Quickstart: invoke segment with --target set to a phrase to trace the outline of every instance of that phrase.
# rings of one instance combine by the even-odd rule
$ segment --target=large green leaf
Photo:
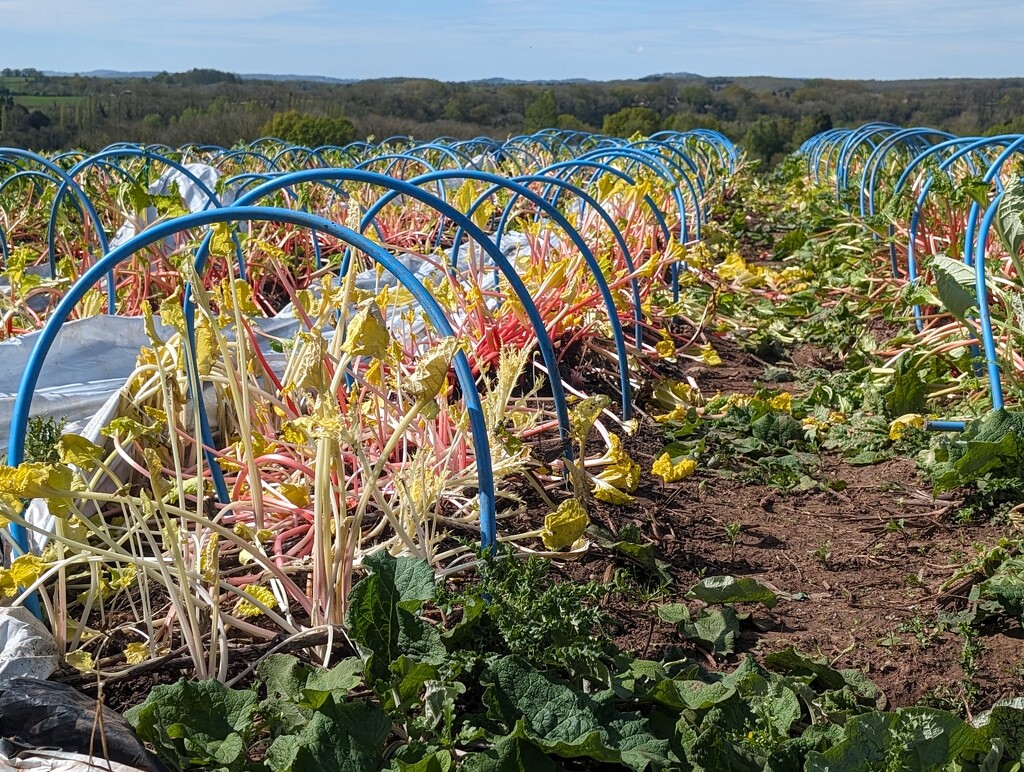
[[[991,746],[985,732],[974,729],[959,718],[947,712],[928,708],[908,708],[889,713],[870,713],[855,717],[848,722],[842,741],[825,752],[809,752],[805,769],[809,772],[873,772],[880,769],[913,770],[917,772],[938,772],[947,768],[952,762],[971,761],[988,754]]]
[[[751,577],[714,576],[702,579],[688,591],[687,597],[697,599],[709,604],[754,603],[761,603],[772,609],[777,603],[778,599],[775,593]]]
[[[391,723],[378,706],[363,700],[338,704],[332,698],[314,713],[308,724],[299,733],[281,736],[272,743],[267,752],[267,764],[273,772],[322,772],[326,770],[373,770],[381,767],[383,760],[384,743],[391,731]]]
[[[973,725],[984,731],[990,738],[1001,740],[1003,744],[1005,753],[1010,761],[1024,763],[1024,698],[1018,697],[997,702],[992,709],[977,717]]]
[[[1008,186],[997,208],[995,222],[995,228],[1002,245],[1010,255],[1017,255],[1024,244],[1024,222],[1021,217],[1024,213],[1024,181],[1018,179],[1012,185]]]
[[[730,607],[726,607],[720,610],[710,611],[704,611],[691,621],[680,622],[679,629],[688,639],[692,640],[712,652],[719,655],[730,654],[735,651],[735,646],[739,633],[739,622],[735,611]]]
[[[258,699],[254,691],[232,689],[217,681],[189,681],[182,679],[175,684],[155,686],[142,704],[128,710],[124,715],[142,739],[152,744],[163,759],[180,769],[204,766],[236,770],[243,761]]]
[[[660,704],[678,711],[688,710],[704,711],[728,699],[735,694],[735,689],[720,682],[708,682],[700,680],[689,680],[667,679],[660,682],[650,691],[649,696]]]
[[[642,714],[619,712],[607,700],[600,701],[569,683],[535,670],[526,662],[516,657],[504,657],[493,663],[484,679],[486,686],[484,697],[489,717],[512,729],[510,735],[529,739],[547,753],[566,758],[588,757],[603,762],[622,764],[634,770],[644,770],[651,766],[662,768],[667,762],[668,742],[655,738]]]
[[[927,406],[927,385],[922,379],[916,368],[907,356],[903,356],[897,363],[891,387],[884,395],[886,412],[891,419],[910,413],[924,413]]]
[[[1024,557],[1018,556],[1002,562],[992,576],[972,588],[970,597],[973,602],[977,603],[984,613],[989,615],[1001,613],[1024,620]]]
[[[784,448],[789,447],[791,443],[802,442],[805,438],[805,431],[801,423],[787,413],[769,412],[753,421],[750,426],[751,432],[754,438],[763,442],[770,448]]]
[[[943,492],[975,481],[988,474],[1004,477],[1021,477],[1024,473],[1021,451],[1024,451],[1024,413],[1002,409],[991,413],[981,420],[972,422],[959,438],[950,443],[948,450],[948,460],[937,462],[931,470],[933,483],[937,492]]]
[[[466,757],[460,767],[461,772],[555,772],[559,767],[535,743],[517,736],[500,738],[493,748],[487,752],[472,754]]]
[[[971,309],[977,307],[976,276],[974,268],[945,255],[937,255],[932,258],[930,267],[935,278],[938,295],[947,311],[959,320],[965,319]]]
[[[858,704],[878,709],[885,708],[886,699],[880,689],[859,670],[853,669],[837,670],[828,665],[826,660],[816,660],[798,653],[792,646],[787,649],[769,654],[764,659],[765,666],[773,671],[801,678],[811,677],[807,683],[819,692],[841,691],[847,688]]]
[[[424,560],[409,558],[395,558],[386,552],[379,552],[367,558],[364,564],[372,573],[357,584],[350,593],[346,622],[350,636],[367,656],[366,673],[371,685],[380,682],[390,683],[390,664],[402,653],[411,653],[409,649],[417,649],[420,653],[432,651],[436,653],[441,649],[439,634],[432,628],[433,636],[415,615],[424,602],[433,596],[436,582],[432,569]]]

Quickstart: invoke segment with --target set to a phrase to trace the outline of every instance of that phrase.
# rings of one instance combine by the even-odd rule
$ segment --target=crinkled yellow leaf
[[[381,361],[375,358],[365,372],[364,377],[368,384],[378,389],[382,389],[384,381]]]
[[[86,470],[92,470],[103,456],[103,449],[82,436],[71,434],[64,434],[58,444],[58,450],[61,462],[67,464],[71,464]]]
[[[659,358],[664,359],[674,356],[676,349],[675,343],[670,340],[660,340],[655,346],[655,351]]]
[[[111,586],[116,590],[125,590],[131,588],[135,583],[137,575],[137,567],[133,564],[126,564],[122,569],[110,568],[111,576]]]
[[[701,358],[704,363],[712,367],[722,365],[722,359],[710,343],[700,346],[701,354]]]
[[[163,324],[167,326],[171,327],[180,333],[184,334],[186,329],[186,324],[180,297],[176,293],[163,301],[160,306],[160,317]]]
[[[200,375],[205,376],[210,374],[217,359],[218,353],[215,331],[207,318],[203,317],[195,328],[195,352],[197,367]]]
[[[767,402],[768,406],[774,410],[782,412],[791,412],[792,408],[792,394],[788,392],[780,392],[780,393],[770,398]]]
[[[211,533],[208,537],[200,552],[200,572],[204,581],[211,583],[217,581],[219,574],[219,535],[215,533]]]
[[[670,455],[666,452],[655,461],[652,466],[652,474],[661,477],[666,483],[675,482],[686,478],[693,474],[697,467],[697,463],[694,459],[685,458],[673,465]]]
[[[167,413],[163,410],[149,406],[144,406],[143,410],[148,417],[161,429],[167,425],[168,420]]]
[[[125,648],[124,653],[127,664],[132,665],[136,665],[141,664],[149,659],[150,651],[149,643],[139,642],[128,643]]]
[[[597,500],[616,505],[624,505],[632,503],[634,500],[632,496],[598,477],[592,478],[594,485],[592,493]]]
[[[603,411],[610,403],[610,398],[606,395],[598,395],[583,399],[572,408],[569,414],[571,435],[583,447],[596,421]]]
[[[614,486],[628,493],[632,493],[636,488],[639,482],[641,469],[639,464],[634,461],[622,447],[620,438],[615,434],[609,434],[610,447],[608,455],[612,462],[598,474],[597,478]]]
[[[157,449],[147,447],[143,449],[143,455],[150,477],[150,483],[154,493],[157,497],[162,498],[167,495],[168,489],[168,482],[163,475],[163,464]]]
[[[555,511],[546,515],[544,526],[541,532],[541,538],[546,548],[550,550],[562,549],[572,545],[581,538],[589,522],[589,518],[581,503],[575,499],[569,499],[562,502]]]
[[[287,483],[283,483],[279,485],[279,490],[285,499],[297,507],[303,508],[308,506],[310,501],[309,490],[308,485],[303,485]]]
[[[437,396],[444,385],[453,358],[458,347],[458,342],[453,336],[444,339],[430,349],[419,359],[413,373],[404,380],[405,389],[408,394],[419,402],[426,403]]]
[[[801,420],[801,424],[804,428],[816,431],[823,431],[828,429],[830,425],[828,421],[824,421],[812,416],[808,416]]]
[[[714,272],[722,279],[728,281],[738,278],[749,272],[749,268],[742,256],[734,252],[728,254],[721,263],[714,266]]]
[[[902,415],[891,422],[889,429],[889,440],[896,441],[902,438],[908,428],[923,429],[925,424],[925,420],[923,416],[911,413]]]
[[[41,498],[52,499],[69,498],[73,492],[74,474],[70,468],[61,464],[47,464],[35,462],[27,462],[15,467],[0,467],[0,494],[5,494],[21,499]]]
[[[156,346],[160,346],[164,345],[164,341],[159,336],[156,331],[153,313],[149,303],[143,303],[142,308],[145,332],[150,342]]]
[[[243,316],[251,317],[259,314],[259,309],[253,299],[252,288],[244,279],[236,278],[232,281],[224,279],[217,288],[215,293],[221,317],[233,318],[233,313],[236,306]]]
[[[667,410],[674,411],[679,408],[683,408],[683,416],[689,407],[698,407],[704,404],[704,399],[699,389],[692,386],[688,383],[677,380],[665,378],[657,381],[652,390],[651,399],[660,407]]]
[[[123,416],[110,421],[109,425],[101,429],[101,433],[107,436],[118,438],[123,445],[144,437],[155,438],[159,432],[160,427],[154,426],[146,426],[129,417]]]
[[[748,405],[753,401],[753,397],[749,395],[735,394],[730,394],[726,400],[725,406],[726,408],[733,407],[744,407]]]
[[[277,599],[271,590],[267,587],[256,585],[251,585],[244,589],[244,593],[267,607],[272,609],[277,607]],[[258,617],[265,612],[256,605],[245,598],[240,598],[235,608],[235,612],[239,617],[246,618]]]
[[[80,672],[90,672],[95,670],[95,662],[91,653],[83,650],[77,650],[69,653],[65,656],[66,663]]]
[[[381,360],[386,356],[390,342],[390,336],[376,299],[368,299],[360,304],[358,311],[347,327],[344,341],[341,348],[343,352],[353,357],[358,356],[371,356]]]
[[[235,243],[232,238],[233,228],[229,223],[217,223],[213,229],[213,235],[209,247],[209,252],[211,256],[217,256],[231,258],[235,257],[236,251]]]
[[[13,560],[10,569],[2,569],[3,579],[1,584],[11,597],[24,589],[34,584],[50,566],[50,562],[40,556],[29,554],[25,554],[17,557]]]
[[[298,337],[301,347],[296,357],[295,371],[291,380],[286,386],[285,391],[304,388],[312,390],[319,394],[327,391],[329,385],[326,379],[324,364],[324,358],[326,354],[326,344],[322,336],[317,333],[300,332]]]

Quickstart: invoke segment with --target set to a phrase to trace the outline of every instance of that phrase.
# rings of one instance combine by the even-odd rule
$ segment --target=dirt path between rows
[[[758,657],[791,646],[805,654],[826,659],[835,667],[861,669],[882,689],[893,707],[924,703],[969,713],[1024,690],[1024,651],[1020,626],[1015,620],[966,638],[954,623],[939,624],[940,617],[964,608],[969,587],[940,588],[973,553],[972,543],[993,545],[1005,529],[989,524],[960,525],[954,521],[955,501],[936,501],[910,459],[899,458],[871,466],[853,466],[834,456],[822,456],[818,479],[844,481],[844,489],[784,494],[764,486],[722,479],[711,471],[699,471],[689,479],[665,486],[647,473],[663,444],[660,425],[644,424],[628,447],[646,473],[633,505],[607,508],[595,517],[618,528],[633,523],[654,546],[673,579],[669,594],[639,607],[635,600],[611,599],[610,607],[621,624],[615,642],[644,657],[658,659],[672,646],[706,660],[712,667],[730,670],[746,652]],[[684,601],[680,594],[705,575],[751,576],[775,590],[781,599],[773,610],[753,606],[735,655],[716,660],[688,644],[673,626],[659,621],[654,610],[660,603]],[[753,392],[764,365],[736,348],[716,343],[724,360],[720,368],[694,367],[689,370],[705,394]],[[608,579],[623,562],[599,547],[565,571],[577,578]],[[785,366],[808,367],[822,352],[799,350]],[[740,525],[734,541],[726,526]]]

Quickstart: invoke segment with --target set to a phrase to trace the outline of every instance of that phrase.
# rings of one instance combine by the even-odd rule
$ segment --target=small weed
[[[819,563],[822,567],[827,568],[830,562],[832,556],[831,551],[831,543],[828,539],[810,553]]]
[[[963,673],[962,686],[964,699],[968,706],[973,704],[977,697],[977,687],[974,681],[979,669],[978,657],[982,654],[982,647],[977,630],[967,622],[961,622],[958,626],[958,633],[963,637],[963,645],[958,658],[958,662]]]
[[[886,524],[885,529],[886,533],[891,534],[895,533],[906,534],[906,525],[904,517],[897,520],[890,519]]]
[[[942,633],[946,631],[947,627],[940,619],[930,620],[919,613],[899,627],[899,632],[913,634],[921,649],[929,648]]]
[[[738,537],[742,530],[742,524],[736,522],[725,524],[724,529],[728,541],[730,545],[730,562],[734,562]]]

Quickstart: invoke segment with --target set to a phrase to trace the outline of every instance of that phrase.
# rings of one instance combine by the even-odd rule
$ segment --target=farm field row
[[[512,139],[293,148],[268,138],[243,149],[113,147],[95,156],[0,153],[10,172],[0,183],[0,241],[6,265],[5,326],[13,383],[0,385],[0,414],[11,437],[0,489],[14,560],[1,576],[9,600],[37,610],[67,662],[54,678],[106,697],[172,769],[995,769],[1022,761],[1015,696],[1021,693],[1018,502],[1024,489],[1017,451],[1018,222],[1012,178],[977,173],[1001,163],[996,145],[945,161],[944,148],[901,178],[942,136],[871,127],[820,134],[772,175],[759,174],[723,136],[701,131],[621,141],[559,131]],[[950,252],[980,232],[968,225],[990,198],[983,181],[1000,197],[971,261]],[[130,354],[119,368],[92,372],[119,344]],[[48,358],[80,363],[61,381]],[[997,270],[976,284],[977,256]]]

